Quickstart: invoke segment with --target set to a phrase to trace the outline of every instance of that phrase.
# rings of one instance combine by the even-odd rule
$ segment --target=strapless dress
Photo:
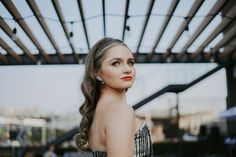
[[[151,138],[150,131],[148,127],[148,123],[146,122],[142,122],[138,130],[135,134],[134,139],[134,146],[133,157],[152,157],[153,155],[153,151]],[[93,157],[107,157],[107,153],[106,152],[96,151],[92,151],[93,155]]]

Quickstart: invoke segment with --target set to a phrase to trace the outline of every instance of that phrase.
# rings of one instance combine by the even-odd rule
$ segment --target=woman
[[[85,73],[81,88],[85,97],[85,101],[80,108],[80,112],[83,117],[80,126],[80,133],[75,138],[76,144],[78,145],[78,149],[82,151],[89,147],[93,152],[93,156],[125,157],[138,156],[152,156],[152,148],[150,134],[146,123],[142,123],[135,117],[133,108],[126,104],[126,92],[133,84],[135,76],[134,58],[129,48],[120,40],[109,38],[104,38],[96,43],[92,48],[88,54],[85,63]]]

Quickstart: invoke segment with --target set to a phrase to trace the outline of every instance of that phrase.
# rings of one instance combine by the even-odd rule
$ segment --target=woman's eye
[[[113,62],[112,65],[115,66],[119,66],[121,64],[118,62]]]
[[[130,65],[132,66],[136,63],[134,61],[130,61],[129,64]]]

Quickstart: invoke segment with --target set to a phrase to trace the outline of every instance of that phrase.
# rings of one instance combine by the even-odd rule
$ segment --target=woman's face
[[[122,90],[120,89],[126,89],[131,87],[134,81],[136,73],[135,70],[134,63],[134,59],[133,55],[130,50],[126,47],[122,45],[116,45],[108,50],[105,55],[104,61],[102,62],[101,69],[97,72],[98,76],[100,76],[106,86],[110,87],[110,88]]]

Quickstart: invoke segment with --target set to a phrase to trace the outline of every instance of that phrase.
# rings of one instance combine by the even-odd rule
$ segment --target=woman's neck
[[[101,97],[105,97],[104,98],[108,97],[118,101],[120,101],[124,103],[126,103],[126,90],[124,89],[117,89],[111,88],[105,85],[103,85],[101,89]]]

